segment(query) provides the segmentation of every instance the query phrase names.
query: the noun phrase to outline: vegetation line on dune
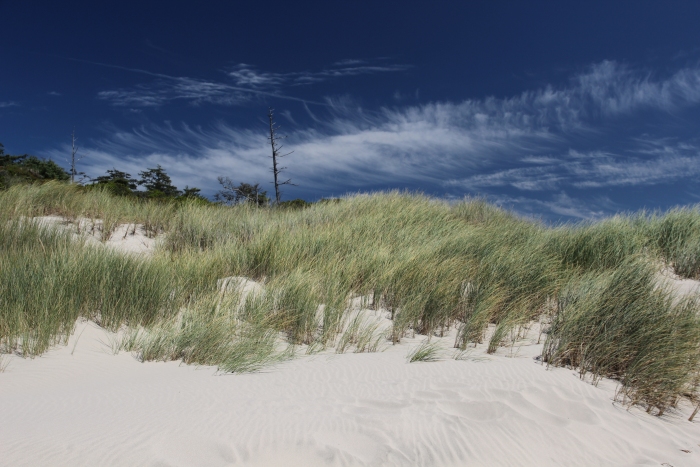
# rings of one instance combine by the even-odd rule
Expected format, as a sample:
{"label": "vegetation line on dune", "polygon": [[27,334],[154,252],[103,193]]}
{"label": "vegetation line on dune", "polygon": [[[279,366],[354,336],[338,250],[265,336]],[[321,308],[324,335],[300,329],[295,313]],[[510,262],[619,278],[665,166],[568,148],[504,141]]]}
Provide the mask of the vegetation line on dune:
{"label": "vegetation line on dune", "polygon": [[[622,215],[595,223],[550,227],[527,221],[477,199],[451,205],[417,195],[397,192],[357,196],[296,210],[269,209],[247,204],[230,207],[189,202],[145,201],[116,197],[103,190],[85,190],[56,183],[16,186],[0,192],[0,345],[4,352],[15,351],[33,357],[66,340],[79,317],[95,320],[106,328],[123,332],[121,348],[135,352],[144,360],[180,359],[188,363],[217,365],[224,371],[252,371],[290,357],[303,345],[309,354],[329,347],[339,351],[377,351],[383,343],[399,343],[407,334],[442,335],[449,329],[457,329],[455,344],[459,352],[486,340],[486,328],[493,327],[486,343],[489,353],[513,342],[530,322],[539,320],[546,325],[545,360],[552,365],[572,366],[595,378],[612,377],[621,381],[620,397],[662,413],[683,397],[698,400],[700,326],[697,299],[675,300],[654,278],[664,264],[684,277],[699,277],[700,265],[700,210],[681,209],[662,214]],[[75,222],[78,218],[101,219],[105,241],[119,224],[143,225],[150,236],[165,234],[163,243],[148,261],[103,249],[85,248],[68,234],[19,219],[45,215],[59,215]],[[372,297],[366,305],[385,310],[392,323],[386,333],[350,309],[349,297]],[[223,277],[245,277],[257,281],[265,291],[252,295],[238,288],[223,297],[215,284]],[[426,347],[417,360],[430,359],[432,348]]]}

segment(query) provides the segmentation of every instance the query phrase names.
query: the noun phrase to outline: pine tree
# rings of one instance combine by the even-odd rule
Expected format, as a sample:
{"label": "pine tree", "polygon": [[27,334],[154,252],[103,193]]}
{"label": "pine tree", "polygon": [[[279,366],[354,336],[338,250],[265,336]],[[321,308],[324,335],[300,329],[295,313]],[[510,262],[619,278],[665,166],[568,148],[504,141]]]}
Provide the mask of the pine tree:
{"label": "pine tree", "polygon": [[181,192],[172,183],[171,179],[160,165],[155,168],[150,168],[145,171],[140,172],[141,180],[138,181],[138,185],[142,185],[146,188],[146,192],[149,197],[177,197]]}

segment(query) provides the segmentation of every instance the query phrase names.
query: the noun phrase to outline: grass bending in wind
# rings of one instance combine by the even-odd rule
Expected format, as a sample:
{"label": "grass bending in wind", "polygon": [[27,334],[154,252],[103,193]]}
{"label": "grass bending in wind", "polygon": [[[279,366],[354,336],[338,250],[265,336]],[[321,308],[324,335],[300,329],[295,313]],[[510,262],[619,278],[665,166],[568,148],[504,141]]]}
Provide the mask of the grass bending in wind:
{"label": "grass bending in wind", "polygon": [[170,293],[175,286],[175,281],[162,264],[148,262],[124,256],[114,252],[86,247],[82,241],[72,239],[70,234],[40,226],[27,221],[7,221],[0,224],[0,344],[5,351],[15,350],[29,356],[41,354],[54,344],[64,342],[78,317],[93,319],[109,329],[116,329],[123,324],[149,324],[162,318],[171,305]]}
{"label": "grass bending in wind", "polygon": [[678,300],[668,288],[657,284],[656,271],[646,258],[631,257],[615,270],[601,274],[588,274],[571,282],[561,293],[556,314],[545,343],[543,357],[549,364],[570,366],[578,369],[581,375],[591,374],[594,380],[605,376],[621,380],[619,392],[623,399],[633,403],[643,403],[650,410],[654,407],[660,413],[677,404],[679,397],[695,385],[700,375],[700,319],[697,295]]}
{"label": "grass bending in wind", "polygon": [[239,300],[239,296],[230,297],[223,301],[217,292],[189,304],[178,313],[152,326],[128,329],[120,343],[119,349],[136,352],[141,361],[161,361],[180,360],[187,364],[216,365],[223,372],[245,372],[256,371],[277,361],[283,360],[287,354],[279,349],[278,336],[265,314],[260,312],[260,307],[249,307],[242,314],[236,304]]}
{"label": "grass bending in wind", "polygon": [[[677,303],[653,281],[658,268],[665,264],[687,278],[699,275],[700,214],[697,209],[681,209],[666,213],[619,216],[596,223],[550,227],[522,219],[477,199],[451,205],[422,196],[395,192],[351,197],[337,203],[316,205],[300,211],[269,209],[141,202],[111,197],[107,193],[48,183],[40,186],[14,187],[0,194],[0,267],[3,306],[0,312],[0,341],[5,350],[20,349],[27,355],[39,354],[55,343],[64,342],[79,316],[97,320],[108,328],[125,330],[124,346],[146,360],[180,359],[188,363],[218,365],[223,371],[250,371],[291,356],[303,345],[309,353],[333,347],[336,352],[378,350],[382,333],[350,312],[349,302],[353,297],[369,296],[392,317],[386,343],[399,343],[405,335],[443,335],[447,330],[457,328],[456,346],[460,351],[486,340],[486,328],[493,325],[487,344],[488,352],[494,352],[544,313],[552,315],[544,353],[549,364],[575,366],[583,373],[620,379],[622,399],[664,411],[682,396],[698,398],[697,303],[691,299]],[[48,214],[109,220],[108,224],[145,223],[151,235],[166,233],[161,249],[148,261],[115,254],[105,249],[86,248],[66,235],[40,228],[18,219]],[[217,296],[216,280],[228,276],[248,277],[264,285],[265,294],[242,305]],[[547,304],[560,303],[552,312]]]}
{"label": "grass bending in wind", "polygon": [[431,362],[440,360],[441,346],[436,342],[431,343],[426,340],[409,352],[407,356],[407,363],[422,362]]}

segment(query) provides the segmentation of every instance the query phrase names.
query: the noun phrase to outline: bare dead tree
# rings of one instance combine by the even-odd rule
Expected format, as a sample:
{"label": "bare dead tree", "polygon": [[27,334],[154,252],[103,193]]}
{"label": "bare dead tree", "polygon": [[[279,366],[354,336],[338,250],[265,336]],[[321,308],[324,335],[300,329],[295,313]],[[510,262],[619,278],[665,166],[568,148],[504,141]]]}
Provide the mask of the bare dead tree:
{"label": "bare dead tree", "polygon": [[75,130],[72,131],[71,138],[71,144],[72,142],[71,151],[70,166],[71,184],[75,183],[75,175],[84,175],[83,173],[77,172],[76,165],[84,156],[76,157],[78,148],[76,144]]}
{"label": "bare dead tree", "polygon": [[272,156],[273,164],[272,171],[274,175],[274,182],[275,188],[276,204],[279,205],[281,201],[281,193],[280,186],[287,185],[298,186],[292,183],[290,178],[282,182],[279,181],[279,174],[288,167],[279,167],[278,159],[292,154],[294,151],[282,155],[280,152],[283,146],[279,144],[279,141],[285,138],[284,136],[278,136],[277,131],[280,127],[275,124],[273,117],[273,109],[269,108],[268,114],[270,135],[268,139],[270,142],[272,150]]}

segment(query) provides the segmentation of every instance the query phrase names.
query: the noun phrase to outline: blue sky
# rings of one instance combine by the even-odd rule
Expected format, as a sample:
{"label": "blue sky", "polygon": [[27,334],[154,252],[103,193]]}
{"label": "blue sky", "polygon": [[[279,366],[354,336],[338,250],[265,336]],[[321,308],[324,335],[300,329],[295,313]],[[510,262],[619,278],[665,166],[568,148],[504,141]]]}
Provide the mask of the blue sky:
{"label": "blue sky", "polygon": [[298,187],[286,187],[283,198],[315,199],[349,193],[404,188],[450,199],[479,195],[525,215],[552,221],[596,218],[624,211],[665,208],[700,202],[700,1],[549,2],[365,1],[248,2],[0,1],[3,34],[0,44],[0,140],[10,154],[30,153],[65,164],[73,127],[79,140],[80,169],[95,177],[113,167],[133,174],[161,163],[179,187],[198,186],[209,196],[218,189],[217,176],[227,176],[237,182],[259,182],[272,190],[265,118],[268,106],[274,107],[291,155],[285,159],[287,174]]}

